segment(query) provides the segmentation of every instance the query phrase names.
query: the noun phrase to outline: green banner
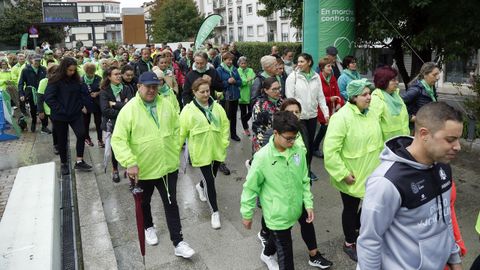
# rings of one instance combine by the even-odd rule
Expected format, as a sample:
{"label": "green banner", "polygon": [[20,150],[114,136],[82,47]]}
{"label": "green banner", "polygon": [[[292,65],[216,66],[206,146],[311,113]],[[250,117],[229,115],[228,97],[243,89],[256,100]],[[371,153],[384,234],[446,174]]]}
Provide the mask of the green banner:
{"label": "green banner", "polygon": [[21,38],[20,45],[20,49],[21,51],[23,47],[27,46],[28,38],[28,33],[24,33]]}
{"label": "green banner", "polygon": [[320,57],[325,54],[325,49],[329,46],[335,46],[338,50],[338,54],[337,56],[341,61],[345,56],[354,54],[354,43],[355,35],[354,31],[355,23],[355,1],[351,0],[320,0],[319,11],[319,37],[318,41],[320,53]]}
{"label": "green banner", "polygon": [[220,15],[216,14],[212,14],[205,18],[200,28],[199,29],[195,38],[195,49],[198,50],[206,39],[210,34],[215,27],[217,25],[218,25],[222,18]]}
{"label": "green banner", "polygon": [[9,123],[14,129],[17,136],[20,136],[21,132],[21,129],[13,118],[13,111],[11,107],[11,98],[7,91],[0,89],[0,94],[2,97],[2,104],[0,104],[0,106],[3,106],[3,110],[4,116],[5,121]]}

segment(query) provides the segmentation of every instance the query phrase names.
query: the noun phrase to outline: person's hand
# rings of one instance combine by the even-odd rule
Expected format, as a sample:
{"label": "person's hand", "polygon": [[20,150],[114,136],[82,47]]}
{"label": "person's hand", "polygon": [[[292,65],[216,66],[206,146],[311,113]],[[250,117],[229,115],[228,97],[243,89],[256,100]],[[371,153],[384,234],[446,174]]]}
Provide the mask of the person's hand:
{"label": "person's hand", "polygon": [[243,218],[242,223],[245,228],[245,229],[250,230],[252,225],[252,220],[250,219],[251,220],[245,219],[244,220]]}
{"label": "person's hand", "polygon": [[338,103],[335,108],[336,111],[338,111],[341,107],[340,103],[339,105]]}
{"label": "person's hand", "polygon": [[136,165],[134,166],[133,166],[129,168],[127,168],[127,173],[128,177],[135,180],[135,184],[136,184],[138,183],[138,179],[139,169],[137,165]]}
{"label": "person's hand", "polygon": [[236,82],[234,78],[230,77],[228,80],[228,83],[231,84],[235,84],[235,82]]}
{"label": "person's hand", "polygon": [[45,113],[44,112],[40,112],[38,115],[41,120],[43,120],[45,117]]}
{"label": "person's hand", "polygon": [[331,96],[333,97],[330,97],[331,102],[333,102],[340,101],[340,97],[336,96]]}
{"label": "person's hand", "polygon": [[454,270],[461,270],[463,269],[462,264],[453,264],[448,266],[451,268],[449,269]]}
{"label": "person's hand", "polygon": [[85,114],[87,114],[87,110],[85,106],[82,108],[82,112]]}
{"label": "person's hand", "polygon": [[114,107],[116,104],[116,102],[110,101],[109,100],[109,105],[110,107]]}
{"label": "person's hand", "polygon": [[324,116],[325,121],[325,125],[328,125],[329,121],[329,116]]}
{"label": "person's hand", "polygon": [[211,79],[213,79],[208,75],[204,74],[202,77],[202,79],[203,79],[209,82],[210,83],[211,83]]}
{"label": "person's hand", "polygon": [[25,101],[25,97],[23,96],[21,96],[20,99],[20,101],[24,102]]}
{"label": "person's hand", "polygon": [[347,185],[353,185],[355,182],[356,181],[355,176],[354,176],[351,174],[349,175],[342,180],[345,181]]}
{"label": "person's hand", "polygon": [[312,223],[314,219],[314,213],[312,208],[306,208],[307,216],[308,214],[306,221],[308,223]]}

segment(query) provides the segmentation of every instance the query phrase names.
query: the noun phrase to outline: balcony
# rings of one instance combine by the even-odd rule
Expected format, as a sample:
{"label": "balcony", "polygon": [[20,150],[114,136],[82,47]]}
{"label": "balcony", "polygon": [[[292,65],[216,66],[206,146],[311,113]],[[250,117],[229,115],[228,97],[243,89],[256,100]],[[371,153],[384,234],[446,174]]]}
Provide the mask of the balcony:
{"label": "balcony", "polygon": [[226,7],[225,4],[225,0],[214,0],[213,3],[213,8],[216,9],[224,9]]}
{"label": "balcony", "polygon": [[229,24],[233,24],[234,23],[233,18],[233,16],[229,16],[228,18],[228,22]]}
{"label": "balcony", "polygon": [[221,22],[215,27],[219,28],[223,28],[226,27],[225,20],[223,18],[219,21]]}
{"label": "balcony", "polygon": [[242,24],[243,22],[243,17],[237,17],[237,24]]}
{"label": "balcony", "polygon": [[276,13],[274,12],[266,18],[267,23],[268,21],[272,22],[277,20]]}
{"label": "balcony", "polygon": [[121,31],[121,25],[107,25],[105,29],[105,31],[112,32],[117,32]]}

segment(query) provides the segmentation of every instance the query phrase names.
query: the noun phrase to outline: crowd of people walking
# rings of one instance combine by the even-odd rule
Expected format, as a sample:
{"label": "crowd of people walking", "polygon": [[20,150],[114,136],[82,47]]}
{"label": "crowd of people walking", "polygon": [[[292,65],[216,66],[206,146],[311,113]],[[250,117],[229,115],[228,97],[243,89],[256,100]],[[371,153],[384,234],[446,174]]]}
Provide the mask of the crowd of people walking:
{"label": "crowd of people walking", "polygon": [[[315,215],[311,186],[318,178],[312,171],[312,157],[322,158],[332,186],[338,191],[343,205],[341,220],[344,237],[342,248],[348,257],[358,263],[358,269],[441,269],[446,266],[461,270],[461,257],[465,251],[463,242],[454,240],[452,227],[459,232],[450,203],[453,172],[448,164],[460,150],[463,121],[461,113],[438,99],[435,87],[441,69],[433,62],[426,62],[415,79],[406,85],[406,91],[400,93],[397,71],[388,65],[380,65],[373,73],[373,83],[360,76],[354,56],[348,55],[339,61],[336,47],[327,47],[324,56],[317,60],[307,53],[296,55],[288,49],[280,53],[276,47],[260,59],[261,69],[256,72],[248,66],[251,61],[232,44],[221,46],[221,51],[210,46],[206,51],[183,48],[181,44],[174,50],[167,46],[152,46],[139,49],[124,47],[109,51],[107,47],[73,50],[43,48],[33,54],[18,53],[0,56],[0,89],[8,92],[12,98],[12,107],[20,109],[20,119],[30,118],[30,132],[37,132],[37,116],[41,124],[40,132],[53,135],[53,153],[60,155],[62,175],[70,173],[67,155],[67,141],[70,126],[76,137],[76,156],[73,168],[80,171],[89,171],[93,168],[83,160],[85,146],[105,148],[107,133],[111,138],[112,182],[121,182],[120,165],[126,169],[125,174],[144,190],[142,205],[146,242],[151,245],[159,244],[149,204],[155,188],[159,191],[175,255],[185,258],[191,258],[196,252],[183,238],[176,192],[182,150],[188,154],[187,162],[200,170],[202,177],[195,186],[200,201],[208,202],[212,229],[221,229],[221,201],[217,201],[216,184],[217,171],[229,176],[230,171],[225,163],[229,145],[248,137],[251,141],[251,158],[244,162],[248,171],[241,196],[240,211],[245,229],[251,229],[253,214],[257,207],[262,210],[261,229],[257,235],[263,248],[260,258],[271,269],[294,269],[291,229],[297,221],[300,225],[302,238],[307,247],[309,265],[325,270],[334,264],[320,252],[313,223]],[[89,136],[92,115],[96,141]],[[238,132],[237,119],[241,121],[241,137]]]}

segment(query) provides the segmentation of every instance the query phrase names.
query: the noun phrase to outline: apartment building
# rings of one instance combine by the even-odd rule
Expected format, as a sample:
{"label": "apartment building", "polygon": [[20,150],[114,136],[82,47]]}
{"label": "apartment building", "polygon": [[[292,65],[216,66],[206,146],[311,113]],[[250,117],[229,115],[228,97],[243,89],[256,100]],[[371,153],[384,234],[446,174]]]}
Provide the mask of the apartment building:
{"label": "apartment building", "polygon": [[[120,1],[110,0],[68,0],[68,2],[77,2],[78,16],[79,22],[114,21],[121,21],[120,6]],[[75,47],[80,40],[84,46],[93,46],[92,27],[88,26],[82,26],[80,27],[72,27],[68,29],[68,34],[65,41],[67,47]],[[98,26],[94,26],[96,43],[99,44],[103,44],[110,41],[122,42],[122,29],[121,25],[110,24],[112,25]]]}
{"label": "apartment building", "polygon": [[195,0],[200,13],[206,17],[212,14],[218,14],[223,17],[222,21],[215,29],[215,34],[214,42],[217,44],[229,43],[235,41],[251,41],[294,42],[302,40],[301,34],[301,30],[291,27],[289,18],[285,16],[284,12],[276,12],[267,18],[257,15],[257,11],[261,10],[265,7],[257,1],[253,0]]}

